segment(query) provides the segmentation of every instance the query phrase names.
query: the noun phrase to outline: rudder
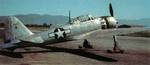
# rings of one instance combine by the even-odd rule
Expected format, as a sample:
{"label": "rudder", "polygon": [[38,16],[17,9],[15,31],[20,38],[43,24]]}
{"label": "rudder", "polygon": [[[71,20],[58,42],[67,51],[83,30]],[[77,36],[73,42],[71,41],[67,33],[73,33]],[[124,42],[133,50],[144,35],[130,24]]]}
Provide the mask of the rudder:
{"label": "rudder", "polygon": [[11,36],[15,39],[21,39],[21,38],[29,36],[33,34],[20,20],[18,18],[14,17],[9,17],[10,23],[10,32]]}

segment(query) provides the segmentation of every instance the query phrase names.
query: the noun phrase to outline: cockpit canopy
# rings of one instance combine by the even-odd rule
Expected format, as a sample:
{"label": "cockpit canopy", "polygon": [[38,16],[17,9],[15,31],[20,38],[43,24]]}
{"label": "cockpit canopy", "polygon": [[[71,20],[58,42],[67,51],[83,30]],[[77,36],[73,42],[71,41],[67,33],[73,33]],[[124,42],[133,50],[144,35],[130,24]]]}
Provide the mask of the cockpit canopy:
{"label": "cockpit canopy", "polygon": [[71,22],[73,23],[80,22],[84,22],[89,20],[93,20],[95,18],[93,16],[89,15],[83,15],[73,18]]}

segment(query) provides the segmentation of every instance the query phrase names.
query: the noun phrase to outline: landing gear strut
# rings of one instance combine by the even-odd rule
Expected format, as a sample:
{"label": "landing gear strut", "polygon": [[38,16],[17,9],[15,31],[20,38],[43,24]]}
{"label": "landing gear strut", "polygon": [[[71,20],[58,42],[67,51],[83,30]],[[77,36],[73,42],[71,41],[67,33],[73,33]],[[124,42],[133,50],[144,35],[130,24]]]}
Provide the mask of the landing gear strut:
{"label": "landing gear strut", "polygon": [[107,50],[108,53],[124,53],[124,50],[120,49],[118,45],[118,43],[115,36],[113,36],[114,41],[114,45],[113,50]]}

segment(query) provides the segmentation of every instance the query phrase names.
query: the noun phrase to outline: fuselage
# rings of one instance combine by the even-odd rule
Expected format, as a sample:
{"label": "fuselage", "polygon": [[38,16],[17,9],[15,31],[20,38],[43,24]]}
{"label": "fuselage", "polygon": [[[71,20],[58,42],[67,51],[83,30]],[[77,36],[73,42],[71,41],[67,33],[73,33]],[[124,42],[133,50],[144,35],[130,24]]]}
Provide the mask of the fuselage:
{"label": "fuselage", "polygon": [[[40,36],[43,40],[44,41],[50,41],[50,43],[56,42],[61,40],[65,40],[69,38],[70,39],[74,39],[74,35],[75,36],[87,33],[88,32],[94,31],[95,30],[102,29],[104,25],[105,26],[106,26],[106,22],[104,21],[103,20],[103,19],[99,17],[100,18],[89,19],[85,21],[81,21],[77,20],[75,21],[71,24],[67,24],[67,25],[56,28],[51,29],[47,31],[43,32],[39,34]],[[115,26],[117,24],[113,24],[117,22],[115,22],[111,23],[109,23]]]}

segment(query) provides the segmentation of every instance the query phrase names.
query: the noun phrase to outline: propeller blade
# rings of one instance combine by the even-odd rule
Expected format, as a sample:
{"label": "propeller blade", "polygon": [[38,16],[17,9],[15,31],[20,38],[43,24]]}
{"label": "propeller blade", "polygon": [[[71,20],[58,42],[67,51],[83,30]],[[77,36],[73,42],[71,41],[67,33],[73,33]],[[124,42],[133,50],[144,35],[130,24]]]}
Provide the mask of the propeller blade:
{"label": "propeller blade", "polygon": [[113,10],[111,3],[109,5],[109,11],[111,16],[114,17]]}

